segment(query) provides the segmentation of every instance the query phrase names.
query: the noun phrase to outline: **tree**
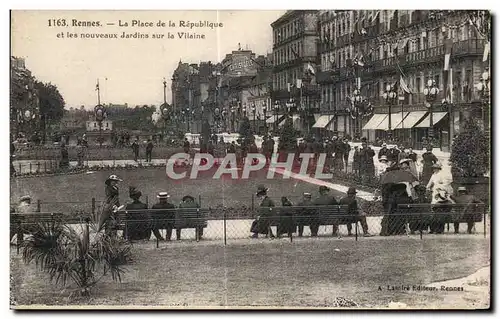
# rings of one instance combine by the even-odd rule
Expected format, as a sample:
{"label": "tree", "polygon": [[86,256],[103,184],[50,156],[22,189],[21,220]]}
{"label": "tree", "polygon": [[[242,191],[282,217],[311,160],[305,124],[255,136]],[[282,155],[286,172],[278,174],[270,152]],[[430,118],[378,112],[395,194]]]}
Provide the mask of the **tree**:
{"label": "tree", "polygon": [[57,121],[61,119],[63,115],[65,104],[64,99],[56,86],[50,83],[45,83],[37,81],[35,83],[35,89],[37,90],[39,99],[40,113],[42,119],[49,119]]}
{"label": "tree", "polygon": [[461,131],[453,142],[450,160],[453,176],[471,178],[481,177],[491,168],[489,167],[490,151],[489,138],[472,117],[464,122],[463,131]]}
{"label": "tree", "polygon": [[293,121],[291,117],[287,117],[283,126],[281,130],[280,129],[279,141],[279,145],[278,149],[282,151],[293,151],[296,149],[297,145],[297,139],[299,135],[297,130],[295,129],[293,125]]}
{"label": "tree", "polygon": [[40,270],[49,274],[51,280],[65,287],[68,281],[72,281],[78,288],[79,294],[88,296],[92,287],[107,274],[111,274],[113,281],[121,281],[121,275],[124,271],[123,266],[130,258],[131,247],[122,239],[108,236],[102,232],[98,232],[95,224],[88,224],[76,230],[59,222],[39,223],[32,226],[30,230],[32,236],[23,241],[23,261],[28,264],[34,261]]}

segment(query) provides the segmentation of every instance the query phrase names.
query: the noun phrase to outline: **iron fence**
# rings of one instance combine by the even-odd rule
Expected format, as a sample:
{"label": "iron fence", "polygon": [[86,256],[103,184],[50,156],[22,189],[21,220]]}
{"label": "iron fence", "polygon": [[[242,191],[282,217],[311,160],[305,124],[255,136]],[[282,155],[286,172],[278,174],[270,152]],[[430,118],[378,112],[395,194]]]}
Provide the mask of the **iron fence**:
{"label": "iron fence", "polygon": [[[165,213],[169,210],[162,209],[158,210],[132,211],[122,212],[121,222],[123,227],[117,229],[118,236],[123,236],[134,231],[134,228],[146,226],[153,229],[153,225],[163,224],[157,228],[166,242],[189,241],[210,241],[225,244],[250,237],[271,239],[282,238],[292,241],[298,238],[302,241],[309,237],[338,238],[352,237],[356,241],[369,236],[404,236],[420,238],[452,234],[482,234],[486,237],[491,226],[491,217],[485,204],[462,205],[406,204],[399,206],[395,213],[380,212],[368,215],[361,211],[357,214],[347,213],[343,206],[306,206],[263,208],[253,206],[246,213],[232,214],[226,210],[207,206],[196,209],[186,209],[196,214],[190,216],[150,217],[153,212]],[[72,225],[88,223],[91,219],[96,221],[100,208],[99,200],[93,199],[89,202],[36,202],[38,214],[60,218],[62,222]],[[66,204],[81,206],[79,213],[67,211],[63,213],[44,213],[45,209]],[[13,223],[12,218],[23,215],[14,213],[11,217],[11,229],[22,226],[19,218]],[[151,240],[156,247],[162,246],[163,241],[157,240],[152,233],[147,240]],[[179,215],[182,209],[176,208],[171,212]],[[188,224],[177,224],[183,217]],[[336,208],[334,212],[324,212],[331,208]],[[454,228],[458,225],[459,229]]]}

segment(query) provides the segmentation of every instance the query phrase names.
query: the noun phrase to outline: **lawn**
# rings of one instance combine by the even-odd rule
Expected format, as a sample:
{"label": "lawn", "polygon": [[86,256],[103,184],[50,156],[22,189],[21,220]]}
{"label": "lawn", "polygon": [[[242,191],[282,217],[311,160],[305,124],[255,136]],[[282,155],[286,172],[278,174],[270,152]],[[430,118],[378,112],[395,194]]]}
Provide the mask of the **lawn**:
{"label": "lawn", "polygon": [[[243,307],[247,306],[282,307],[332,307],[337,297],[349,298],[362,307],[385,307],[390,302],[402,302],[410,306],[423,307],[450,299],[450,293],[467,301],[471,292],[396,292],[387,290],[387,285],[425,285],[435,282],[464,277],[489,264],[490,256],[489,240],[478,237],[457,237],[448,235],[430,240],[421,240],[411,237],[373,238],[356,242],[352,239],[306,238],[291,243],[286,240],[242,240],[236,244],[224,246],[207,242],[173,242],[156,250],[151,244],[137,244],[133,250],[134,262],[127,266],[127,271],[121,283],[112,283],[107,279],[98,284],[91,299],[87,300],[67,298],[71,290],[61,290],[58,286],[48,283],[47,276],[36,271],[34,265],[25,266],[15,251],[11,252],[11,281],[12,294],[18,305],[93,305],[108,306],[117,305],[177,307]],[[470,304],[470,308],[478,307]]]}
{"label": "lawn", "polygon": [[[281,205],[280,196],[287,196],[296,204],[301,200],[303,192],[311,192],[315,198],[318,194],[318,186],[292,179],[283,179],[281,175],[276,174],[274,179],[267,179],[264,171],[253,173],[248,180],[233,180],[227,177],[219,180],[212,179],[214,170],[201,173],[197,179],[171,180],[166,175],[165,168],[146,168],[139,169],[112,171],[97,171],[91,174],[60,175],[31,178],[17,178],[11,179],[11,202],[17,202],[22,195],[30,195],[35,203],[39,198],[42,202],[42,211],[66,212],[83,208],[90,211],[91,205],[91,198],[95,197],[98,202],[104,199],[104,182],[110,174],[116,174],[125,181],[120,184],[120,199],[122,204],[128,201],[128,186],[135,186],[143,193],[143,202],[147,197],[150,205],[156,201],[156,193],[160,191],[168,191],[171,195],[171,202],[178,204],[183,196],[191,195],[198,199],[201,195],[201,205],[213,207],[220,205],[231,207],[252,206],[252,197],[260,183],[270,188],[270,196],[275,200],[277,205]],[[339,199],[346,194],[332,190],[331,194]],[[76,204],[67,202],[81,202]]]}

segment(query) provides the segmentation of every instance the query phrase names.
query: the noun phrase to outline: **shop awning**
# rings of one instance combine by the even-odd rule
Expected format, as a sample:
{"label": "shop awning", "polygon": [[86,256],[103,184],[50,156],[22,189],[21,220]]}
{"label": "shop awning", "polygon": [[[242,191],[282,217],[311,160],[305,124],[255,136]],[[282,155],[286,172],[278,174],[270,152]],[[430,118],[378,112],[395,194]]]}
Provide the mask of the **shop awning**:
{"label": "shop awning", "polygon": [[387,114],[374,114],[370,119],[364,126],[362,129],[365,130],[373,130],[377,128],[382,121],[386,118],[387,118]]}
{"label": "shop awning", "polygon": [[284,116],[271,116],[266,119],[266,123],[269,124],[275,123],[276,119],[278,119],[278,123],[282,118]]}
{"label": "shop awning", "polygon": [[[391,113],[391,129],[394,129],[402,120],[404,118],[408,115],[409,112],[403,112],[405,113],[398,112],[400,113]],[[389,116],[388,116],[377,126],[376,130],[383,130],[387,131],[389,128]]]}
{"label": "shop awning", "polygon": [[416,111],[414,112],[410,112],[404,120],[399,123],[395,128],[396,129],[404,129],[413,128],[415,125],[417,123],[425,116],[427,112],[425,111]]}
{"label": "shop awning", "polygon": [[319,114],[315,113],[314,116],[314,120],[317,121],[321,116],[321,114]]}
{"label": "shop awning", "polygon": [[318,120],[316,122],[312,127],[315,128],[325,128],[330,122],[333,118],[333,115],[322,115],[324,116],[320,116]]}
{"label": "shop awning", "polygon": [[[440,121],[446,116],[447,112],[433,112],[433,125],[435,125]],[[426,128],[430,127],[430,122],[429,113],[423,120],[422,122],[421,122],[417,125],[414,127],[421,128]]]}
{"label": "shop awning", "polygon": [[[292,118],[292,122],[295,123],[300,117],[297,115],[293,115]],[[283,126],[286,121],[286,119],[282,121],[279,124],[280,127]]]}

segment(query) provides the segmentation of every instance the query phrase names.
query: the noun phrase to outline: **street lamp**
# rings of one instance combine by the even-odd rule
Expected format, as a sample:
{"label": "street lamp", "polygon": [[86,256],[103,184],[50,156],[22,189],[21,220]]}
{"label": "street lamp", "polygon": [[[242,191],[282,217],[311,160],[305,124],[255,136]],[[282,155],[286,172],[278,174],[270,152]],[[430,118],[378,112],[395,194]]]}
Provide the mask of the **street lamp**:
{"label": "street lamp", "polygon": [[217,106],[214,111],[214,118],[217,130],[216,129],[217,133],[219,133],[220,121],[220,110]]}
{"label": "street lamp", "polygon": [[164,121],[164,135],[166,138],[167,132],[167,123],[170,118],[168,110],[166,103],[162,105],[160,110],[161,112],[162,117]]}
{"label": "street lamp", "polygon": [[227,116],[226,117],[227,113],[227,112],[225,109],[221,112],[222,124],[223,122],[222,128],[223,132],[226,132],[227,128],[226,129],[227,124],[226,126]]}
{"label": "street lamp", "polygon": [[253,129],[255,135],[256,132],[256,109],[255,104],[252,104],[251,111],[252,109],[253,117]]}
{"label": "street lamp", "polygon": [[246,105],[243,105],[242,108],[242,113],[245,118],[246,116]]}
{"label": "street lamp", "polygon": [[432,147],[433,141],[434,132],[433,125],[433,106],[432,104],[436,99],[439,92],[439,88],[437,87],[436,82],[435,80],[429,79],[426,84],[426,86],[423,91],[424,94],[426,99],[426,105],[429,109],[429,118],[428,139]]}
{"label": "street lamp", "polygon": [[265,101],[263,101],[263,105],[262,107],[264,118],[264,131],[266,135],[267,133],[267,105]]}
{"label": "street lamp", "polygon": [[185,120],[186,118],[187,126],[187,131],[190,132],[190,109],[188,106],[186,109],[182,111],[182,115],[183,113]]}
{"label": "street lamp", "polygon": [[279,102],[277,101],[275,101],[274,110],[275,115],[274,128],[274,133],[276,134],[277,125],[278,119],[279,106]]}
{"label": "street lamp", "polygon": [[102,123],[106,116],[105,110],[104,106],[100,105],[96,105],[94,109],[95,117],[96,121],[98,122],[99,130],[99,143],[101,147],[102,145]]}
{"label": "street lamp", "polygon": [[355,110],[351,111],[351,117],[355,118],[355,120],[359,122],[355,126],[355,132],[356,130],[358,135],[361,135],[361,125],[362,123],[360,117],[364,112],[365,109],[369,103],[365,97],[361,95],[361,92],[359,88],[353,91],[353,94],[351,98],[352,104]]}
{"label": "street lamp", "polygon": [[232,131],[235,132],[236,132],[235,123],[235,117],[236,109],[233,105],[231,108],[231,112],[232,118],[231,116],[232,126],[231,124],[232,128]]}
{"label": "street lamp", "polygon": [[388,106],[388,137],[389,140],[392,140],[392,106],[396,104],[397,102],[397,94],[396,90],[395,85],[388,84],[385,89],[385,92],[383,93],[383,97]]}
{"label": "street lamp", "polygon": [[485,118],[485,114],[486,114],[485,110],[490,104],[490,95],[491,89],[490,76],[489,69],[487,69],[482,73],[481,77],[480,82],[476,84],[476,87],[480,95],[481,99],[481,115],[485,130],[489,130],[489,126],[486,125],[487,121],[488,122]]}

